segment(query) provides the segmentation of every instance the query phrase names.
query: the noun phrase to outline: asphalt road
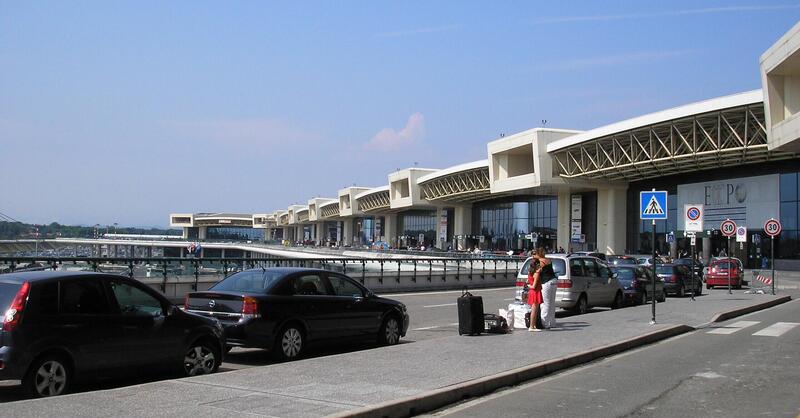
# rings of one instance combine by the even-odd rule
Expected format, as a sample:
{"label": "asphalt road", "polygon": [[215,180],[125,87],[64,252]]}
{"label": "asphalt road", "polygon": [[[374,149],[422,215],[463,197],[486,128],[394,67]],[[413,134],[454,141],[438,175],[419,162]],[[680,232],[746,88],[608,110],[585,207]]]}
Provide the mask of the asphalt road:
{"label": "asphalt road", "polygon": [[776,307],[701,328],[691,333],[605,359],[594,363],[463,403],[435,412],[430,416],[465,417],[510,417],[533,416],[574,417],[602,417],[643,416],[647,417],[732,416],[800,416],[800,301],[796,300]]}

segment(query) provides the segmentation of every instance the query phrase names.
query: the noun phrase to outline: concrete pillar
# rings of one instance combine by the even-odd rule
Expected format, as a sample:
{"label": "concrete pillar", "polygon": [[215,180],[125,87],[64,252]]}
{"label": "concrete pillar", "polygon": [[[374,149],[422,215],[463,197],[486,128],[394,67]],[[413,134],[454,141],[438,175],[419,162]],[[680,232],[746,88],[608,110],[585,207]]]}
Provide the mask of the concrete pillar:
{"label": "concrete pillar", "polygon": [[703,237],[702,240],[702,258],[703,262],[707,265],[709,262],[712,256],[711,239],[710,237]]}
{"label": "concrete pillar", "polygon": [[288,241],[292,241],[290,233],[290,228],[286,227],[283,227],[282,230],[282,239]]}
{"label": "concrete pillar", "polygon": [[565,251],[569,252],[571,247],[570,240],[571,228],[570,224],[571,210],[571,191],[568,189],[558,189],[557,214],[557,247],[562,247]]}
{"label": "concrete pillar", "polygon": [[454,206],[454,222],[453,231],[456,236],[461,235],[462,239],[456,240],[455,250],[466,250],[466,239],[462,236],[472,235],[472,205]]}
{"label": "concrete pillar", "polygon": [[117,258],[118,256],[118,245],[114,244],[113,246],[112,244],[111,252],[114,258]]}
{"label": "concrete pillar", "polygon": [[225,248],[222,248],[221,251],[221,258],[225,258],[226,257],[226,253]]}
{"label": "concrete pillar", "polygon": [[180,249],[180,258],[184,258],[185,256],[185,249],[186,248],[182,247]]}
{"label": "concrete pillar", "polygon": [[627,196],[626,189],[622,188],[602,188],[598,189],[597,222],[597,243],[599,252],[607,254],[624,254],[626,242],[626,206]]}
{"label": "concrete pillar", "polygon": [[317,245],[321,245],[327,240],[328,236],[325,226],[325,222],[324,221],[316,223],[317,233],[316,241]]}
{"label": "concrete pillar", "polygon": [[153,248],[152,246],[148,246],[147,249],[147,258],[152,258],[153,256]]}
{"label": "concrete pillar", "polygon": [[183,228],[182,229],[182,235],[183,239],[188,239],[189,235],[189,227],[185,227]]}
{"label": "concrete pillar", "polygon": [[344,245],[353,245],[353,218],[345,218],[343,222],[343,239]]}
{"label": "concrete pillar", "polygon": [[384,217],[384,228],[386,240],[390,245],[394,246],[398,246],[397,238],[398,234],[397,227],[397,214],[386,214]]}
{"label": "concrete pillar", "polygon": [[443,235],[441,230],[442,228],[442,218],[446,218],[447,208],[438,207],[436,210],[436,218],[435,241],[432,245],[441,249],[445,249],[448,238],[445,230]]}
{"label": "concrete pillar", "polygon": [[198,239],[201,240],[205,240],[207,236],[207,227],[199,227],[198,234]]}

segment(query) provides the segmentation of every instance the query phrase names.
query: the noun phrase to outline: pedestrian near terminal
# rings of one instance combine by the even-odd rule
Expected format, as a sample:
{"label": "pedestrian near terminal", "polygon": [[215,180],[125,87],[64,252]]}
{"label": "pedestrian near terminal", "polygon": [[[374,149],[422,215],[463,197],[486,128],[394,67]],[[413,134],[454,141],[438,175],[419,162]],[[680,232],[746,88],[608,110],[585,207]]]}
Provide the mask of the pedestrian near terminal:
{"label": "pedestrian near terminal", "polygon": [[541,268],[542,266],[537,257],[531,261],[531,265],[529,268],[528,280],[527,282],[529,287],[528,296],[528,303],[531,307],[529,331],[536,332],[543,330],[536,326],[539,320],[540,310],[540,306],[543,301],[542,290],[540,280]]}
{"label": "pedestrian near terminal", "polygon": [[539,267],[539,280],[541,285],[542,299],[542,303],[540,306],[540,314],[542,325],[546,330],[556,326],[555,316],[556,307],[555,304],[555,299],[557,288],[557,280],[556,275],[550,260],[546,258],[544,251],[541,247],[538,247],[534,255],[536,261],[537,259]]}

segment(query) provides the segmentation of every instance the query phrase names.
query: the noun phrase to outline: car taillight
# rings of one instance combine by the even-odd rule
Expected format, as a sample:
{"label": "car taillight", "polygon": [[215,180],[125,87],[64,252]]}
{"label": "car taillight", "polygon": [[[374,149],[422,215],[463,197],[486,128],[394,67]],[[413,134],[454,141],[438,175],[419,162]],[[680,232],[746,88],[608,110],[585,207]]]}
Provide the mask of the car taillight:
{"label": "car taillight", "polygon": [[569,279],[561,279],[563,280],[558,280],[557,284],[557,288],[572,288],[573,284],[571,280]]}
{"label": "car taillight", "polygon": [[678,280],[678,276],[674,274],[670,276],[669,281],[672,283],[676,283]]}
{"label": "car taillight", "polygon": [[184,311],[188,311],[189,307],[189,296],[188,293],[185,297],[183,308]]}
{"label": "car taillight", "polygon": [[11,304],[5,313],[3,321],[3,331],[12,331],[18,324],[27,300],[30,288],[29,282],[25,281],[16,294]]}
{"label": "car taillight", "polygon": [[716,267],[712,267],[711,270],[712,273],[716,273],[717,272],[717,268]]}
{"label": "car taillight", "polygon": [[242,312],[243,316],[247,316],[256,318],[260,316],[258,309],[258,303],[256,299],[252,297],[244,297],[242,305]]}

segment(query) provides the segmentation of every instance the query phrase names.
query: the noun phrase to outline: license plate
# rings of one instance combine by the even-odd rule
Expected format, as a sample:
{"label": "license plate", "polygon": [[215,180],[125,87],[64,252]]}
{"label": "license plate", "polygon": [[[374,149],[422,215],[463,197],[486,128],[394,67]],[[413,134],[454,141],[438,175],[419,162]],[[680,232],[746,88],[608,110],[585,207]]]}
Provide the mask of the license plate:
{"label": "license plate", "polygon": [[494,326],[495,322],[493,321],[485,321],[485,329],[492,328]]}

